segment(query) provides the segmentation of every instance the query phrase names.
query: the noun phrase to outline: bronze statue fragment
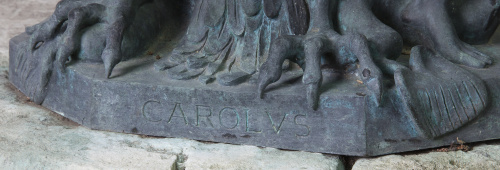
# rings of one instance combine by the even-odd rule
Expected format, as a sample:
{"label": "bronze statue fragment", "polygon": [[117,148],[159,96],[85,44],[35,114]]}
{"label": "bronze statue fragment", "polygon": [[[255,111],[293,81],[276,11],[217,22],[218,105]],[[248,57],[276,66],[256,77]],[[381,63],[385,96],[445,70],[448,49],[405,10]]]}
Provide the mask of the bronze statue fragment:
{"label": "bronze statue fragment", "polygon": [[26,28],[26,33],[11,40],[10,75],[11,82],[36,103],[52,109],[81,124],[96,129],[169,137],[184,137],[193,139],[350,155],[377,155],[446,145],[457,137],[469,142],[500,138],[496,131],[500,129],[499,74],[500,68],[497,64],[499,48],[495,33],[500,21],[499,0],[218,0],[62,0],[51,17],[39,24]]}

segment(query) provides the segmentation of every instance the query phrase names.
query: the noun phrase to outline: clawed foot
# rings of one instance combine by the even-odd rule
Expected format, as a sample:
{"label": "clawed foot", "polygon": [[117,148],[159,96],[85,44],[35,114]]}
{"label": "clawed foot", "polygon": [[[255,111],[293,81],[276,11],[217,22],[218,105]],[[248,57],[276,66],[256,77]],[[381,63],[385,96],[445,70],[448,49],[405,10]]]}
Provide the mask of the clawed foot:
{"label": "clawed foot", "polygon": [[450,61],[458,64],[462,64],[468,66],[476,68],[483,68],[487,66],[492,64],[492,58],[489,56],[481,52],[474,47],[466,43],[459,40],[457,40],[457,43],[444,45],[442,47],[438,48],[437,47],[437,51],[441,53],[444,57]]}
{"label": "clawed foot", "polygon": [[401,96],[400,104],[405,112],[411,116],[411,120],[416,124],[425,136],[432,137],[437,137],[446,134],[459,128],[465,125],[480,115],[487,107],[489,103],[489,96],[484,82],[478,77],[461,67],[455,65],[431,50],[421,46],[413,47],[410,61],[411,69],[399,69],[395,74],[395,86]]}
{"label": "clawed foot", "polygon": [[317,110],[319,103],[318,103],[320,94],[319,90],[322,79],[321,71],[322,59],[327,54],[334,54],[339,65],[352,63],[358,60],[360,67],[359,71],[361,80],[366,84],[374,97],[377,105],[380,103],[383,92],[382,73],[374,63],[371,58],[366,40],[362,35],[349,35],[341,36],[333,30],[321,31],[311,32],[303,36],[286,36],[278,38],[272,45],[270,55],[266,62],[262,65],[260,71],[258,89],[258,94],[262,99],[265,88],[272,83],[278,81],[282,73],[282,63],[287,59],[298,64],[304,71],[302,81],[306,86],[306,95],[308,107]]}
{"label": "clawed foot", "polygon": [[138,7],[134,4],[144,0],[99,1],[99,0],[86,1],[74,0],[64,0],[58,3],[55,13],[49,19],[42,23],[26,29],[27,33],[31,36],[29,42],[29,49],[32,53],[41,47],[45,43],[52,41],[57,41],[56,50],[53,67],[64,73],[66,63],[72,58],[74,58],[81,53],[89,53],[92,51],[83,51],[80,49],[82,45],[82,36],[84,33],[93,34],[94,38],[89,40],[93,43],[102,44],[101,52],[93,52],[101,54],[100,58],[94,59],[103,61],[105,68],[105,77],[109,78],[114,67],[122,60],[121,47],[125,29],[130,25],[130,16],[133,16]]}
{"label": "clawed foot", "polygon": [[[115,65],[127,57],[134,56],[159,32],[161,25],[157,21],[164,16],[160,9],[165,9],[161,1],[138,0],[64,0],[59,2],[55,11],[51,17],[42,23],[26,28],[29,39],[26,45],[26,51],[20,52],[13,62],[17,67],[17,74],[22,80],[27,82],[24,93],[35,103],[40,104],[44,101],[48,90],[47,86],[54,71],[63,72],[69,60],[74,59],[103,62],[105,69],[105,77],[109,78]],[[145,20],[143,16],[151,16]]]}

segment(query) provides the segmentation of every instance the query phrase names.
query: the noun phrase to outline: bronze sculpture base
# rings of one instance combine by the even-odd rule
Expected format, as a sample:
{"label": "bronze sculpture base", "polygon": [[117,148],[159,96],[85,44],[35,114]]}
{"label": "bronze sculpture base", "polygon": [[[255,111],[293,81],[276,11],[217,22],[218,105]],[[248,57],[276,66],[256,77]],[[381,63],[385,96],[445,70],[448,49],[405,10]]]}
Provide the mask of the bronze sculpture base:
{"label": "bronze sculpture base", "polygon": [[[299,85],[302,71],[291,71],[283,75],[279,82],[269,87],[263,100],[256,93],[256,86],[250,77],[250,82],[236,86],[226,87],[216,84],[201,85],[198,80],[181,80],[164,79],[167,73],[154,70],[154,57],[141,57],[120,63],[115,69],[112,79],[106,79],[102,64],[79,62],[69,64],[66,73],[54,72],[48,83],[47,95],[43,103],[44,106],[78,123],[93,129],[157,136],[186,138],[198,140],[238,144],[245,144],[286,149],[358,156],[372,156],[430,148],[448,145],[458,138],[467,142],[483,141],[500,138],[500,98],[500,78],[497,73],[500,72],[500,65],[496,64],[486,69],[468,69],[481,78],[487,86],[491,101],[482,115],[455,131],[436,138],[422,136],[408,115],[394,107],[397,103],[396,90],[392,87],[383,99],[384,105],[377,107],[367,95],[366,88],[354,78],[345,77],[332,83],[325,78],[318,110],[314,111],[308,108],[303,95],[304,86]],[[24,34],[12,39],[10,43],[10,64],[9,77],[12,83],[24,93],[27,84],[16,71],[15,63],[23,57],[37,57],[18,54],[26,48],[28,36]],[[477,47],[497,60],[500,56],[492,55],[500,52],[499,45],[485,45]]]}

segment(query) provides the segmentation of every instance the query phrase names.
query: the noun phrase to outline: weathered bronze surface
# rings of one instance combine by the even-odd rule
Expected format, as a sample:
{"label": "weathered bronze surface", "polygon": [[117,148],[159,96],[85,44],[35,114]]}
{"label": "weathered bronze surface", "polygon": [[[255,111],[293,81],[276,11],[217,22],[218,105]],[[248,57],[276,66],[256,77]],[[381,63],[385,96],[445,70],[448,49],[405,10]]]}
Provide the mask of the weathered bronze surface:
{"label": "weathered bronze surface", "polygon": [[159,0],[62,0],[53,15],[45,21],[26,29],[26,33],[13,38],[10,43],[10,81],[33,101],[59,113],[85,126],[95,129],[158,136],[181,137],[199,140],[274,147],[287,149],[360,156],[380,155],[448,145],[458,137],[466,143],[500,138],[500,106],[499,101],[500,67],[496,62],[500,57],[499,37],[493,35],[499,24],[498,10],[500,1],[494,0],[267,0],[191,0],[181,1]]}

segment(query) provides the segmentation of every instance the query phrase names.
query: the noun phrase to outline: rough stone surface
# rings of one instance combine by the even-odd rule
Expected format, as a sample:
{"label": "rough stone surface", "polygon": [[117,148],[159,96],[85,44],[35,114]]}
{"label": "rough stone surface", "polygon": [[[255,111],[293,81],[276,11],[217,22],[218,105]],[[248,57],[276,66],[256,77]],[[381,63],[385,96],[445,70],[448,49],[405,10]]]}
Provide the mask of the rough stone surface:
{"label": "rough stone surface", "polygon": [[57,3],[60,0],[0,0],[0,24],[0,45],[0,67],[8,67],[8,55],[9,39],[25,31],[25,27],[33,25],[42,21],[53,13]]}
{"label": "rough stone surface", "polygon": [[367,159],[359,159],[353,167],[354,170],[375,169],[498,169],[500,166],[500,145],[481,145],[473,148],[473,150],[466,152],[461,151],[445,152],[434,152],[422,154],[401,156],[402,155],[390,155],[377,158]]}
{"label": "rough stone surface", "polygon": [[256,168],[269,169],[344,169],[343,165],[337,161],[333,161],[338,157],[320,154],[317,153],[313,154],[305,152],[285,152],[271,148],[259,148],[251,146],[241,146],[221,144],[215,144],[213,145],[208,145],[197,148],[186,150],[182,153],[186,154],[188,159],[184,162],[184,166],[188,169],[254,169]]}

